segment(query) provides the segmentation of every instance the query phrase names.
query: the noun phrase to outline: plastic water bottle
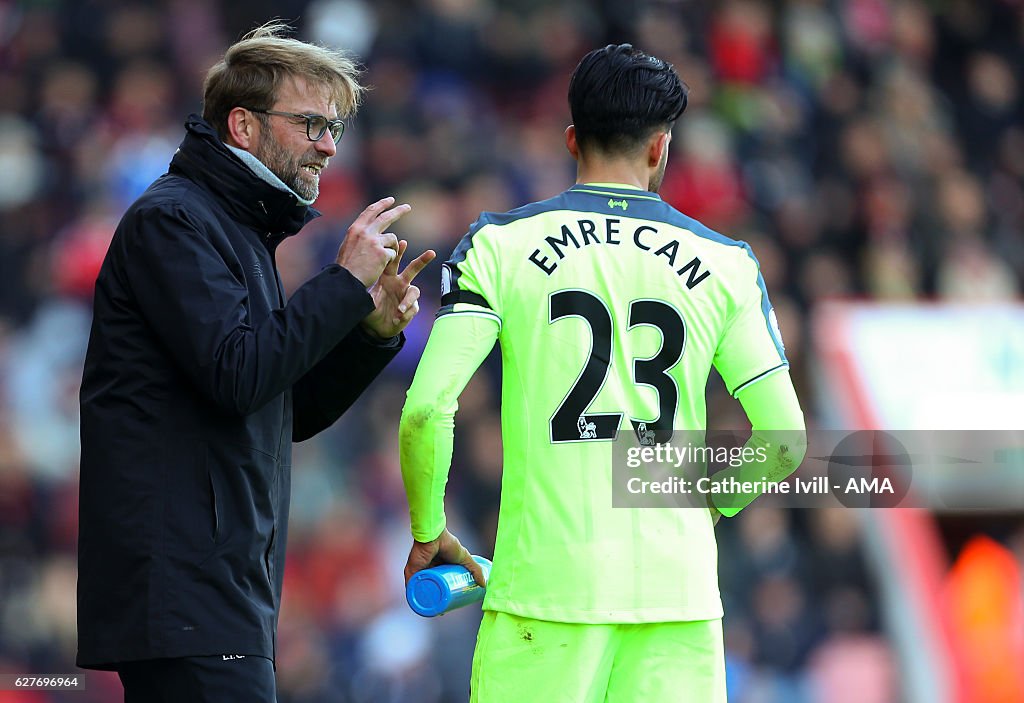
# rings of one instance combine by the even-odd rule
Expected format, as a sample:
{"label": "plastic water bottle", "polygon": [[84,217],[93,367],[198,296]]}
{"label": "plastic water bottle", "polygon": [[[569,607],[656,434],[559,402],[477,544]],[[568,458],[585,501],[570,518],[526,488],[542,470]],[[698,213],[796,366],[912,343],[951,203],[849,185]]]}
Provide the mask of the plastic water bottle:
{"label": "plastic water bottle", "polygon": [[[416,572],[407,583],[406,594],[407,602],[414,612],[425,617],[433,617],[484,599],[485,589],[477,584],[468,569],[459,565],[446,564]],[[484,557],[474,555],[473,559],[482,567],[485,580],[489,578],[492,562]]]}

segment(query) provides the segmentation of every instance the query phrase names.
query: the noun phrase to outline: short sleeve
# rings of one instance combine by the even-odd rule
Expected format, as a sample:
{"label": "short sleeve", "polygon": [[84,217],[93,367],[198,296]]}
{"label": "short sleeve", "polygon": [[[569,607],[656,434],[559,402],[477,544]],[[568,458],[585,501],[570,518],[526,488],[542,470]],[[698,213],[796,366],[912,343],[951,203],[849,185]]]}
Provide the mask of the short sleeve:
{"label": "short sleeve", "polygon": [[767,291],[756,260],[747,248],[748,254],[743,264],[737,305],[731,318],[727,323],[716,350],[714,364],[724,381],[730,393],[734,396],[749,385],[790,366],[785,354],[776,316],[769,300]]}
{"label": "short sleeve", "polygon": [[481,316],[493,319],[500,325],[502,320],[498,254],[495,250],[493,230],[475,225],[463,238],[453,252],[451,258],[443,264],[441,276],[441,306],[436,317],[454,314]]}

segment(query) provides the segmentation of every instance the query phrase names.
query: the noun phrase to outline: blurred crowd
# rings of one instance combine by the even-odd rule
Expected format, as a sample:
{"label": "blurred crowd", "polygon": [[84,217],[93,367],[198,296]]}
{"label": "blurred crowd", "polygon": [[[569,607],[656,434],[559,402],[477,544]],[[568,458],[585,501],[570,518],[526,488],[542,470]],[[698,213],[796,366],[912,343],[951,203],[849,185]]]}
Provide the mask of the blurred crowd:
{"label": "blurred crowd", "polygon": [[[734,0],[706,1],[390,0],[0,0],[0,673],[74,672],[78,437],[77,394],[89,324],[93,281],[120,213],[168,165],[189,112],[199,112],[202,76],[235,38],[273,16],[291,20],[302,38],[349,49],[363,61],[371,91],[321,180],[320,219],[278,249],[280,269],[290,291],[330,260],[349,222],[366,203],[391,194],[414,207],[398,228],[413,252],[435,247],[443,261],[481,210],[499,211],[559,193],[574,181],[574,165],[563,146],[568,75],[584,52],[606,43],[628,41],[673,63],[690,88],[690,105],[677,126],[662,195],[678,209],[753,247],[773,298],[810,425],[816,421],[808,315],[822,299],[993,301],[1017,299],[1024,266],[1024,130],[1020,76],[1024,76],[1024,2],[1015,0]],[[296,447],[292,519],[278,662],[281,703],[456,703],[465,700],[478,608],[426,622],[411,614],[402,601],[402,566],[410,540],[397,460],[397,426],[404,395],[437,306],[435,263],[421,277],[426,298],[405,350],[353,410],[330,432]],[[899,682],[880,620],[877,591],[851,511],[786,511],[764,502],[719,527],[731,702],[896,701]],[[478,553],[491,553],[501,472],[498,359],[492,357],[461,398],[449,498],[451,527]],[[0,693],[0,701],[118,701],[116,676],[90,673],[86,694]],[[709,426],[743,427],[742,411],[717,382],[709,391]]]}

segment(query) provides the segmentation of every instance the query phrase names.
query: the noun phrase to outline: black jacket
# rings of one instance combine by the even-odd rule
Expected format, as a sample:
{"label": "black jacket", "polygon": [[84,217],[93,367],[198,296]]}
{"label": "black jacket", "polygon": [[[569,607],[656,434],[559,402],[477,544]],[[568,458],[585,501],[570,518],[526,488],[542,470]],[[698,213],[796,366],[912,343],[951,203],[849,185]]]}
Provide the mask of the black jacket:
{"label": "black jacket", "polygon": [[78,614],[80,667],[112,668],[119,662],[151,658],[227,654],[274,656],[287,533],[292,441],[303,441],[335,422],[398,351],[400,340],[375,344],[356,327],[374,306],[363,285],[341,266],[330,265],[285,300],[273,255],[277,245],[318,214],[259,178],[224,146],[208,123],[193,115],[168,171],[131,206],[119,224],[97,280],[93,321],[81,391],[81,458]]}

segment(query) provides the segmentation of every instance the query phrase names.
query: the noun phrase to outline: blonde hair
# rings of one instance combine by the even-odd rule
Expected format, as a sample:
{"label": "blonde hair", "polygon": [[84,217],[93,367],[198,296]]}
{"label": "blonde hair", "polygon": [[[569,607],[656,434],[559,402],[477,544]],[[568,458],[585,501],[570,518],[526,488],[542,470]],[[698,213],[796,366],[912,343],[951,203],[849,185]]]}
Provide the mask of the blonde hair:
{"label": "blonde hair", "polygon": [[226,137],[228,115],[233,108],[240,106],[257,109],[269,109],[273,107],[280,87],[285,80],[296,77],[306,79],[311,85],[326,88],[341,118],[354,114],[360,102],[364,89],[357,81],[361,69],[347,53],[283,36],[293,28],[283,22],[274,20],[254,29],[229,48],[222,59],[209,70],[204,82],[203,117],[215,128],[222,139]]}

